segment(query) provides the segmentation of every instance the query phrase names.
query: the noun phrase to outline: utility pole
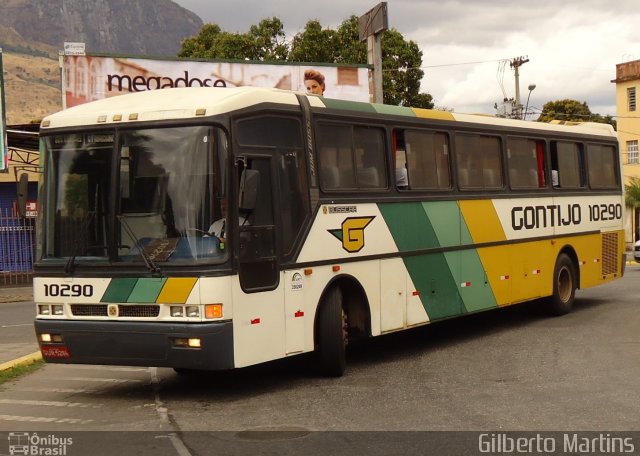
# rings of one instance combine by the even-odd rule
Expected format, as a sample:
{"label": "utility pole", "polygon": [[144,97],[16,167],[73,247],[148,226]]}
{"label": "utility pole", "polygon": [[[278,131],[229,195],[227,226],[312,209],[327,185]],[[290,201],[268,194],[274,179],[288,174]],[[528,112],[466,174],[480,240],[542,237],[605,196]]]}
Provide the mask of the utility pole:
{"label": "utility pole", "polygon": [[371,86],[372,86],[373,102],[378,103],[383,103],[382,64],[381,35],[388,27],[387,2],[381,2],[369,11],[359,18],[359,36],[361,41],[367,41],[368,54],[368,64],[373,66]]}
{"label": "utility pole", "polygon": [[520,119],[522,118],[522,110],[523,106],[521,102],[520,94],[519,77],[519,67],[530,61],[527,56],[522,56],[511,59],[510,64],[510,68],[514,69],[515,77],[515,118]]}

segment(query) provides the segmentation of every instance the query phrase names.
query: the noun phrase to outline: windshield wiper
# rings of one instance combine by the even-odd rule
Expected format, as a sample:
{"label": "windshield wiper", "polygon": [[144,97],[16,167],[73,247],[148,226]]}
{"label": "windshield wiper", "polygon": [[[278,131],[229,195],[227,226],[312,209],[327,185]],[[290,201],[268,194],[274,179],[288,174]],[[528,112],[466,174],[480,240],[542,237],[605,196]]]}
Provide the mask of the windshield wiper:
{"label": "windshield wiper", "polygon": [[145,251],[138,238],[128,224],[127,220],[121,215],[116,216],[120,222],[127,232],[127,233],[134,241],[146,266],[150,272],[155,273],[161,274],[161,270],[154,262]]}
{"label": "windshield wiper", "polygon": [[[81,224],[80,235],[76,237],[73,243],[73,255],[70,256],[64,268],[65,273],[72,275],[75,264],[75,260],[80,250],[83,240],[86,240],[89,225],[95,216],[95,212],[90,212],[86,218],[86,220],[81,220]],[[80,253],[84,255],[81,251]]]}
{"label": "windshield wiper", "polygon": [[65,273],[69,274],[73,272],[73,268],[75,264],[76,253],[70,257],[69,258],[64,268]]}

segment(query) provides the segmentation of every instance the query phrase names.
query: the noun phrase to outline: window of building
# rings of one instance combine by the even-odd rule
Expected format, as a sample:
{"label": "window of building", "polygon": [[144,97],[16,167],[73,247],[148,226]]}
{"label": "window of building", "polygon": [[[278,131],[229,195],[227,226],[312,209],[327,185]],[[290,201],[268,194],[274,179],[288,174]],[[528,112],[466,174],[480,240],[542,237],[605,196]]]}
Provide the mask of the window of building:
{"label": "window of building", "polygon": [[627,88],[628,110],[630,112],[632,112],[636,111],[636,87],[629,87],[631,88]]}
{"label": "window of building", "polygon": [[545,145],[544,141],[525,138],[508,137],[507,142],[507,157],[508,161],[509,177],[511,188],[518,189],[524,189],[541,188],[545,187]]}
{"label": "window of building", "polygon": [[591,187],[596,189],[613,188],[617,188],[618,186],[616,159],[616,151],[614,147],[594,144],[587,144],[587,156],[589,172],[589,182]]}
{"label": "window of building", "polygon": [[493,189],[498,189],[503,187],[503,183],[501,151],[501,143],[498,137],[473,134],[457,134],[455,140],[456,150],[457,176],[460,189],[474,189],[478,188]]}
{"label": "window of building", "polygon": [[627,158],[627,164],[639,164],[638,144],[638,140],[632,140],[626,142]]}

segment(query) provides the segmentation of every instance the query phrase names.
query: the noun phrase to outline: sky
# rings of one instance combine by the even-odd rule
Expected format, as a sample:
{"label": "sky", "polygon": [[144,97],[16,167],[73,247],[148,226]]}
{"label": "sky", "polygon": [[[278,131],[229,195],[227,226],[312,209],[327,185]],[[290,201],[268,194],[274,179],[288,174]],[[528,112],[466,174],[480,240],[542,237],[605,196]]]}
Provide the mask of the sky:
{"label": "sky", "polygon": [[[535,119],[546,102],[569,98],[587,103],[593,113],[616,116],[615,87],[616,64],[640,59],[640,6],[637,0],[535,0],[387,0],[389,26],[399,31],[405,39],[415,41],[423,53],[422,64],[425,73],[420,90],[433,96],[436,107],[450,109],[459,113],[475,113],[496,114],[495,103],[515,96],[515,78],[509,62],[518,57],[527,57],[530,61],[519,67],[521,103],[528,106],[529,119]],[[241,0],[237,2],[213,0],[173,0],[196,14],[206,23],[216,23],[225,31],[242,33],[265,18],[279,17],[289,38],[302,31],[309,20],[317,19],[323,27],[337,28],[340,23],[352,15],[361,16],[380,2],[372,0],[342,0],[338,2],[297,2],[289,0]],[[533,84],[537,87],[531,92],[527,88]]]}

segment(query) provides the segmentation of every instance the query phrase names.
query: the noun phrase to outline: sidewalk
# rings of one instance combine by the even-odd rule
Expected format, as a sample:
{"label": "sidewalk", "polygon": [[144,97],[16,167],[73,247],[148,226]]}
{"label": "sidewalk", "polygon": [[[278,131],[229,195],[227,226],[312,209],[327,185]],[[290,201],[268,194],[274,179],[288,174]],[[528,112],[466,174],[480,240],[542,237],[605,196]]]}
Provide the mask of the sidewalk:
{"label": "sidewalk", "polygon": [[[1,330],[6,334],[2,337],[0,345],[0,371],[6,370],[22,364],[29,364],[37,360],[41,359],[37,341],[33,332],[33,326],[25,326],[19,325],[19,327],[13,326],[3,327]],[[5,303],[11,303],[20,302],[27,306],[32,306],[28,301],[33,301],[33,294],[31,286],[24,286],[8,287],[4,286],[0,288],[0,307]]]}
{"label": "sidewalk", "polygon": [[30,285],[28,286],[21,286],[17,287],[5,286],[0,287],[0,303],[31,301],[33,300],[33,289]]}

